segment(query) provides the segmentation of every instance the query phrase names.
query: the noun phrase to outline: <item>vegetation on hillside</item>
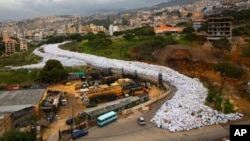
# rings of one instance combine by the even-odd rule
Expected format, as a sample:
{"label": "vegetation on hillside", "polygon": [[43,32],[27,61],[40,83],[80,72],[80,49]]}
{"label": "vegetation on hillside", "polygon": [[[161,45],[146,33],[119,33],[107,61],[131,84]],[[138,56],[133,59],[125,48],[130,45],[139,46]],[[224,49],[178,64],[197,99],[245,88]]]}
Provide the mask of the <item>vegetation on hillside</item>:
{"label": "vegetation on hillside", "polygon": [[223,16],[232,16],[234,19],[234,23],[236,24],[249,23],[250,21],[250,7],[249,9],[241,10],[240,11],[234,10],[226,10],[221,13]]}
{"label": "vegetation on hillside", "polygon": [[230,41],[226,38],[221,38],[221,39],[213,41],[212,43],[214,47],[218,49],[221,53],[230,52],[231,50],[231,45]]}
{"label": "vegetation on hillside", "polygon": [[235,10],[226,10],[221,13],[224,16],[230,16],[234,18],[233,22],[235,26],[236,27],[234,27],[232,32],[234,36],[243,36],[243,37],[245,36],[250,37],[250,7],[249,9],[239,10],[241,11]]}
{"label": "vegetation on hillside", "polygon": [[[89,33],[83,37],[83,41],[79,42],[72,42],[61,46],[61,48],[73,51],[77,51],[87,53],[98,55],[110,58],[120,59],[127,60],[135,60],[155,62],[155,58],[153,53],[157,50],[167,45],[172,44],[178,44],[174,37],[170,35],[156,36],[154,32],[153,28],[148,26],[143,27],[124,31],[122,31],[113,33],[117,37],[113,38],[108,38],[104,33],[100,32],[96,34]],[[121,37],[118,36],[123,36]]]}
{"label": "vegetation on hillside", "polygon": [[237,78],[235,79],[241,78],[244,74],[244,70],[242,68],[234,66],[228,63],[217,63],[219,64],[215,64],[214,67],[214,71],[216,72],[220,72],[221,76],[231,78]]}
{"label": "vegetation on hillside", "polygon": [[208,95],[206,99],[206,104],[211,107],[213,107],[213,108],[226,114],[232,113],[234,112],[234,108],[232,104],[230,102],[228,98],[224,97],[222,93],[216,88],[212,87],[213,88],[209,88]]}
{"label": "vegetation on hillside", "polygon": [[242,51],[243,49],[242,53],[243,51],[243,56],[246,57],[250,57],[250,43],[245,44],[243,47],[242,45]]}

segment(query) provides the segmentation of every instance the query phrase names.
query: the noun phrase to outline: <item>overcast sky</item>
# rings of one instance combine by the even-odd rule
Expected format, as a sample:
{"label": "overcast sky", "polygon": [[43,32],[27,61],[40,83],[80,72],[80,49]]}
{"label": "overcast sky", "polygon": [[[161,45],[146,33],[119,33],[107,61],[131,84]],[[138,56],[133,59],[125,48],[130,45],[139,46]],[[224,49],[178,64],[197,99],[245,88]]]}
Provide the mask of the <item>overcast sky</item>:
{"label": "overcast sky", "polygon": [[107,8],[113,8],[117,9],[119,8],[130,9],[148,6],[152,6],[152,5],[161,3],[162,2],[169,1],[167,0],[0,0],[0,21],[11,20],[17,20],[36,17],[40,16],[61,15],[80,15],[82,16],[87,14],[96,10]]}

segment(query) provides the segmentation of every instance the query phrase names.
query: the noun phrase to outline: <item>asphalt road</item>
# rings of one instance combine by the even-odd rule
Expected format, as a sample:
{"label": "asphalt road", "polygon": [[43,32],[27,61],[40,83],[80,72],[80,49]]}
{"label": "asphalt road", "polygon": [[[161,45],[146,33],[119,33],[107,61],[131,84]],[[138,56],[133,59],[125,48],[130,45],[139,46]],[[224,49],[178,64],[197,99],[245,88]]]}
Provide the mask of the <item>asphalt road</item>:
{"label": "asphalt road", "polygon": [[[89,134],[76,140],[83,141],[126,141],[130,140],[139,141],[221,141],[224,137],[229,138],[229,124],[224,124],[208,126],[197,129],[195,129],[188,131],[178,132],[172,133],[167,130],[159,128],[150,122],[150,120],[154,115],[157,110],[166,100],[171,98],[175,91],[168,95],[168,96],[157,102],[151,105],[151,111],[137,111],[125,118],[121,118],[118,120],[106,126],[102,127],[95,127],[89,128]],[[138,125],[137,120],[139,116],[144,116],[147,122],[147,126],[142,126]],[[237,121],[234,125],[241,122],[250,124],[250,120],[246,121]]]}

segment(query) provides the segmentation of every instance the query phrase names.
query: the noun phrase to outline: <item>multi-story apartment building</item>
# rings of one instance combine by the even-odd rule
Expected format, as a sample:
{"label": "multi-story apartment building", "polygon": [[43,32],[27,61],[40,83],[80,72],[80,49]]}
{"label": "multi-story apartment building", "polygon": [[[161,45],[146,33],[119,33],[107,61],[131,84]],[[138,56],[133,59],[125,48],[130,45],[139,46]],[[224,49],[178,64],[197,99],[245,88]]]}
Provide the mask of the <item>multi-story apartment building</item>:
{"label": "multi-story apartment building", "polygon": [[114,35],[112,34],[116,31],[118,31],[118,26],[110,25],[109,26],[109,35],[112,36]]}
{"label": "multi-story apartment building", "polygon": [[15,53],[15,45],[16,41],[10,38],[6,38],[4,39],[5,47],[5,52],[6,54],[10,54]]}
{"label": "multi-story apartment building", "polygon": [[20,51],[22,52],[23,50],[23,52],[28,50],[28,44],[26,40],[20,40]]}
{"label": "multi-story apartment building", "polygon": [[9,38],[10,36],[9,32],[5,30],[3,32],[2,30],[2,35],[3,39]]}
{"label": "multi-story apartment building", "polygon": [[231,40],[232,34],[232,24],[233,18],[231,17],[212,17],[207,19],[208,23],[207,36],[207,40],[217,40],[221,38],[225,38],[224,37],[228,39],[229,40]]}

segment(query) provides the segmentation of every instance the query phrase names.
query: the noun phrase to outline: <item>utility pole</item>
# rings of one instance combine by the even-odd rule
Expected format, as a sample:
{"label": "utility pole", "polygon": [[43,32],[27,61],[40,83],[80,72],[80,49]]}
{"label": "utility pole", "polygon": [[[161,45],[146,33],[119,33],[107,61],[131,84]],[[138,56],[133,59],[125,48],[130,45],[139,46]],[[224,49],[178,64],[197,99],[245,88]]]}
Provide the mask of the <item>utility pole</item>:
{"label": "utility pole", "polygon": [[74,128],[75,124],[74,113],[74,105],[72,103],[72,117],[73,123],[71,125],[71,134],[72,134],[75,127]]}

